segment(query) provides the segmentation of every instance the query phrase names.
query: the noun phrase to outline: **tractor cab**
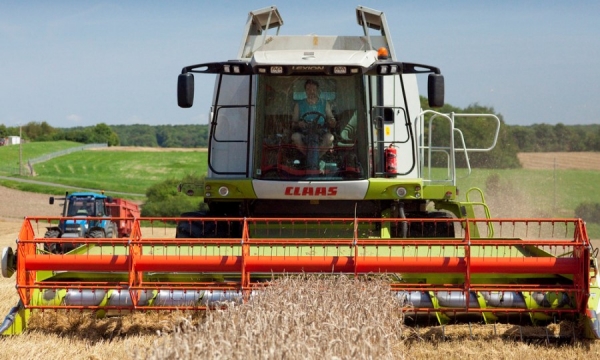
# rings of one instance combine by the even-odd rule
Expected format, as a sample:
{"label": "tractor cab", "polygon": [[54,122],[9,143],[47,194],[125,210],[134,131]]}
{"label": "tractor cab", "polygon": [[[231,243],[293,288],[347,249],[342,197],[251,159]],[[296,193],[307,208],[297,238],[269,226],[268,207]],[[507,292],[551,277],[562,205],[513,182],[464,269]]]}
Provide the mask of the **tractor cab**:
{"label": "tractor cab", "polygon": [[[103,195],[92,193],[80,193],[67,194],[64,199],[65,201],[63,211],[63,216],[68,217],[84,216],[85,217],[103,217],[109,215],[107,207],[105,205],[105,201],[111,201],[110,198]],[[53,204],[55,199],[51,196],[50,200],[50,204]]]}

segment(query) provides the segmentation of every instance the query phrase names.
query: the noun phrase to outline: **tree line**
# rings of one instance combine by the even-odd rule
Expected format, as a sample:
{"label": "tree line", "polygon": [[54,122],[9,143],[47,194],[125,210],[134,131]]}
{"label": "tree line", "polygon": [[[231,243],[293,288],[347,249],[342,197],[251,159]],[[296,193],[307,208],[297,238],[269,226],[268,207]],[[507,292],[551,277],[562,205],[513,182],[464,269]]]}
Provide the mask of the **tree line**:
{"label": "tree line", "polygon": [[199,148],[208,146],[208,125],[158,125],[154,126],[142,124],[128,125],[109,125],[102,123],[89,127],[55,128],[45,122],[30,122],[20,127],[10,127],[0,124],[0,138],[21,135],[25,141],[52,141],[67,140],[86,144],[93,143],[106,143],[110,146],[126,146]]}
{"label": "tree line", "polygon": [[[501,122],[496,148],[489,152],[474,152],[469,155],[469,166],[476,168],[517,168],[521,166],[516,155],[520,152],[600,152],[600,124],[587,125],[537,124],[527,126],[506,124],[501,114],[496,113],[493,108],[474,104],[462,109],[448,104],[435,110],[442,113],[496,114]],[[84,143],[106,143],[110,146],[176,147],[189,148],[208,147],[208,125],[147,125],[143,124],[125,125],[108,125],[104,123],[86,127],[55,128],[44,122],[29,122],[21,127],[10,127],[0,124],[0,138],[22,134],[22,138],[27,141],[51,141],[66,140]],[[493,142],[494,124],[487,119],[478,117],[460,118],[456,117],[454,127],[460,129],[468,148],[486,148]],[[445,127],[450,126],[447,121],[435,122],[434,131],[429,135],[429,127],[425,125],[426,141],[431,135],[433,145],[447,146],[449,141]],[[457,167],[467,167],[467,161],[459,152],[457,158]],[[428,110],[427,100],[422,97],[421,102],[423,109]],[[444,157],[438,154],[439,158],[431,158],[443,165]],[[460,137],[455,133],[455,143],[461,147]]]}
{"label": "tree line", "polygon": [[118,135],[122,146],[144,146],[148,147],[185,148],[200,148],[208,146],[208,125],[145,125],[139,124],[137,125],[115,125],[111,126],[112,130]]}
{"label": "tree line", "polygon": [[31,122],[19,127],[10,127],[0,124],[0,138],[11,136],[21,136],[24,141],[57,141],[64,140],[77,142],[85,144],[98,143],[106,143],[110,146],[117,146],[121,143],[118,134],[112,130],[109,126],[103,123],[87,127],[59,128],[55,128],[45,122]]}

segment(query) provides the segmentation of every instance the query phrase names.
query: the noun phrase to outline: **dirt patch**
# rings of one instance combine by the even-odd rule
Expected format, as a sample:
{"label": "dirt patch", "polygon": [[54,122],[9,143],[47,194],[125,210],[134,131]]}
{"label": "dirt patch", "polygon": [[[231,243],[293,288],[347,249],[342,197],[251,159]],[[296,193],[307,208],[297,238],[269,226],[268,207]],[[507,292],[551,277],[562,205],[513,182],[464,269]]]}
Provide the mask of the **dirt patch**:
{"label": "dirt patch", "polygon": [[49,199],[50,195],[20,191],[0,186],[0,198],[2,202],[0,204],[0,248],[7,246],[14,246],[20,229],[26,216],[60,216],[62,209],[58,202],[53,205],[49,205]]}
{"label": "dirt patch", "polygon": [[545,153],[519,153],[518,157],[524,169],[551,169],[564,170],[568,169],[589,170],[596,170],[600,171],[600,152],[549,152]]}
{"label": "dirt patch", "polygon": [[28,192],[21,191],[0,186],[0,220],[5,220],[18,221],[27,216],[60,216],[62,208],[58,203],[50,206],[49,201],[50,195]]}
{"label": "dirt patch", "polygon": [[22,222],[14,220],[8,221],[0,220],[0,250],[7,246],[15,247],[15,241],[17,237],[22,224]]}

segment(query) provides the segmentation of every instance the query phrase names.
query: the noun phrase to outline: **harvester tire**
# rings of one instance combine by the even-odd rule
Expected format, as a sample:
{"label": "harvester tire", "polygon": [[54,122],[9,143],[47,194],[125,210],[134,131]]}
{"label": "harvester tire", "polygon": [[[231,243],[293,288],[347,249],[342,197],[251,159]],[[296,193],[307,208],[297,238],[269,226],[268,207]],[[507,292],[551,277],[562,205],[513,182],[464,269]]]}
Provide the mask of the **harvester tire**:
{"label": "harvester tire", "polygon": [[188,212],[181,214],[181,217],[187,217],[198,218],[198,221],[181,221],[177,224],[176,233],[176,238],[201,238],[218,237],[215,231],[216,225],[214,221],[204,221],[204,217],[210,216],[206,212],[200,211],[195,212]]}
{"label": "harvester tire", "polygon": [[176,238],[199,238],[214,237],[214,229],[205,229],[204,223],[200,222],[185,222],[181,221],[177,226],[176,231]]}
{"label": "harvester tire", "polygon": [[180,215],[181,217],[198,218],[199,221],[182,221],[178,222],[176,229],[176,238],[201,238],[207,236],[203,236],[204,231],[203,227],[202,218],[207,216],[206,212],[200,211],[196,211],[194,212],[187,212]]}
{"label": "harvester tire", "polygon": [[[61,244],[55,243],[44,243],[44,250],[50,253],[57,254],[63,253]],[[45,233],[44,238],[59,238],[60,236],[60,231],[56,230],[49,230]]]}
{"label": "harvester tire", "polygon": [[[455,237],[455,233],[453,223],[445,222],[412,222],[410,228],[409,233],[409,237],[414,238],[424,237],[427,238],[434,238],[447,237],[451,238]],[[427,218],[440,219],[452,219],[451,215],[444,212],[438,211],[427,214]]]}
{"label": "harvester tire", "polygon": [[176,231],[176,238],[222,238],[241,237],[241,226],[238,222],[218,221],[211,220],[209,221],[203,221],[200,217],[197,221],[180,221],[177,226]]}

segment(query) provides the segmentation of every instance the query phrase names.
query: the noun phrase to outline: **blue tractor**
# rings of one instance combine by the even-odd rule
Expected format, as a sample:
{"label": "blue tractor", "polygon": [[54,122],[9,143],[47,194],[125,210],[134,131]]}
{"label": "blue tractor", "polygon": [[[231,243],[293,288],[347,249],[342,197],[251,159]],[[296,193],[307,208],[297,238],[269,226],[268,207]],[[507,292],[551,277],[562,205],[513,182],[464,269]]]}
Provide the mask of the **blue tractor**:
{"label": "blue tractor", "polygon": [[[111,217],[109,204],[113,202],[113,198],[102,194],[90,192],[77,192],[72,194],[66,193],[65,198],[58,198],[50,197],[48,202],[52,205],[57,200],[64,200],[62,216],[71,218],[60,220],[57,225],[48,227],[44,238],[112,238],[117,236],[118,231],[116,223],[112,221]],[[66,253],[78,246],[74,243],[50,243],[45,246],[47,251],[54,253]],[[87,219],[91,217],[95,219]]]}

